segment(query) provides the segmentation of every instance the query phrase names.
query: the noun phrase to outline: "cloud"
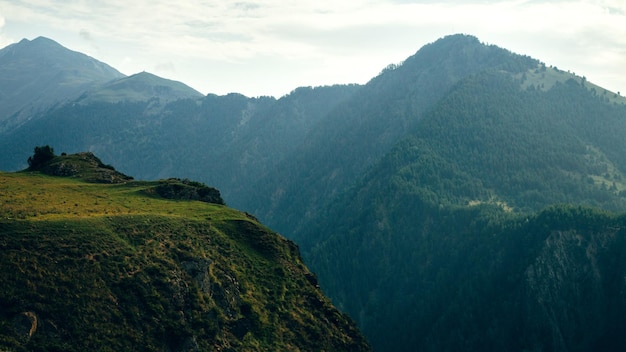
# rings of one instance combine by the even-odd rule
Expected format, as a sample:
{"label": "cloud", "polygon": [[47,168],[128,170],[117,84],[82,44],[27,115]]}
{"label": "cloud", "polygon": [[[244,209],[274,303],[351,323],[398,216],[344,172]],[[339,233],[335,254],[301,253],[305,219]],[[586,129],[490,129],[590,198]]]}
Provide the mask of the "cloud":
{"label": "cloud", "polygon": [[154,69],[156,73],[163,73],[161,72],[170,73],[174,73],[176,72],[175,65],[171,62],[161,62],[156,65]]}
{"label": "cloud", "polygon": [[[12,43],[14,41],[8,38],[7,38],[5,34],[4,35],[5,18],[3,17],[1,12],[0,13],[0,48],[2,48]],[[0,9],[1,10],[1,6]]]}
{"label": "cloud", "polygon": [[90,32],[83,28],[79,32],[79,36],[83,39],[87,41],[92,41],[92,37],[90,33]]}

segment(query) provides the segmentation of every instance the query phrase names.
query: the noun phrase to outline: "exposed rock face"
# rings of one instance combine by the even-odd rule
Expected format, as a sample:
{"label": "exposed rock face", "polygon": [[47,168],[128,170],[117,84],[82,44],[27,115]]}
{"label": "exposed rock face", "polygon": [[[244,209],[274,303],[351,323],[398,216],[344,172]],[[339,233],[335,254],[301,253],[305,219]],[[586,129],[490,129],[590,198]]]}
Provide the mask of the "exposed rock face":
{"label": "exposed rock face", "polygon": [[116,171],[114,167],[105,164],[91,152],[84,152],[71,155],[58,157],[53,159],[47,164],[42,167],[41,171],[49,175],[55,176],[72,177],[79,177],[84,179],[89,182],[114,184],[127,182],[133,179],[133,178]]}
{"label": "exposed rock face", "polygon": [[181,266],[194,280],[202,291],[210,294],[210,284],[211,284],[208,271],[211,263],[210,259],[204,258],[198,258],[193,260],[181,262]]}
{"label": "exposed rock face", "polygon": [[23,312],[17,315],[13,319],[13,326],[15,330],[16,337],[23,342],[27,342],[33,335],[37,331],[38,323],[38,317],[34,312],[28,311],[27,312]]}

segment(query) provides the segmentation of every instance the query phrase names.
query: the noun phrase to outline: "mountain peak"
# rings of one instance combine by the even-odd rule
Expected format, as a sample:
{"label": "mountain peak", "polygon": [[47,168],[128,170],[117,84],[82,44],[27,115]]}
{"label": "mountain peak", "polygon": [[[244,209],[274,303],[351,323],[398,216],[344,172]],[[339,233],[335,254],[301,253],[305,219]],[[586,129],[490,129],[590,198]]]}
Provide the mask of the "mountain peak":
{"label": "mountain peak", "polygon": [[44,37],[38,37],[32,40],[23,39],[19,42],[8,46],[0,50],[0,104],[0,131],[5,131],[20,125],[30,117],[56,103],[62,103],[80,96],[84,91],[112,80],[123,77],[123,74],[111,67],[87,55],[68,49],[51,39]]}
{"label": "mountain peak", "polygon": [[47,57],[52,58],[56,55],[62,55],[67,52],[79,55],[85,55],[66,48],[57,42],[47,37],[40,36],[30,40],[25,38],[16,43],[12,44],[1,50],[9,49],[15,55],[28,55],[35,59],[40,60]]}
{"label": "mountain peak", "polygon": [[516,54],[506,49],[493,45],[484,44],[475,36],[464,34],[453,34],[439,39],[422,47],[413,55],[408,58],[400,65],[390,65],[375,79],[386,85],[395,84],[391,82],[406,84],[410,82],[411,86],[419,86],[426,87],[416,82],[425,81],[432,82],[427,89],[437,91],[444,92],[461,79],[475,73],[487,70],[507,71],[512,74],[517,74],[535,68],[539,65],[539,61],[526,56]]}
{"label": "mountain peak", "polygon": [[447,35],[435,41],[435,43],[448,42],[453,42],[462,43],[462,42],[470,44],[481,44],[480,40],[475,36],[473,35],[466,34],[460,33],[455,34]]}
{"label": "mountain peak", "polygon": [[[454,34],[443,37],[423,47],[413,56],[424,55],[431,55],[440,56],[439,59],[452,58],[458,60],[478,60],[477,64],[481,64],[480,60],[488,60],[481,66],[488,67],[495,67],[501,65],[506,61],[514,60],[520,58],[529,58],[524,56],[515,54],[506,49],[493,45],[488,45],[482,42],[475,36],[464,34]],[[528,66],[536,66],[536,60],[530,60],[534,62]]]}
{"label": "mountain peak", "polygon": [[144,71],[109,82],[93,90],[88,92],[80,99],[80,103],[87,103],[95,101],[116,103],[122,101],[147,101],[153,98],[158,98],[166,101],[170,101],[187,98],[199,98],[203,96],[201,93],[186,85],[180,82],[163,78],[148,72]]}
{"label": "mountain peak", "polygon": [[50,45],[50,44],[62,47],[59,43],[49,38],[43,36],[39,36],[29,41],[26,38],[19,42],[22,43],[25,41],[29,43],[42,45],[40,44]]}

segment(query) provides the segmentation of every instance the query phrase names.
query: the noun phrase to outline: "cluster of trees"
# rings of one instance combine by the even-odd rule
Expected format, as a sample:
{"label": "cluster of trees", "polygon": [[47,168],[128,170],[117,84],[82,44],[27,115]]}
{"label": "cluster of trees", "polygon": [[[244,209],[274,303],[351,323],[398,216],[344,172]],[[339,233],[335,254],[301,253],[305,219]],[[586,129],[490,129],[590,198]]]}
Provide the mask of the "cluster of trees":
{"label": "cluster of trees", "polygon": [[[623,108],[605,104],[587,93],[584,88],[571,83],[557,85],[547,92],[531,91],[520,91],[517,82],[504,75],[482,75],[465,81],[435,108],[414,133],[412,145],[405,146],[404,150],[412,151],[400,162],[404,168],[403,173],[417,173],[416,178],[425,178],[424,174],[435,175],[430,182],[421,182],[441,194],[457,189],[456,197],[466,202],[475,198],[479,189],[489,190],[518,210],[537,210],[554,203],[573,203],[593,205],[613,210],[626,210],[626,203],[619,193],[617,185],[621,185],[625,159],[615,152],[626,151],[626,143],[618,140],[620,130],[626,129]],[[421,155],[435,154],[429,160],[435,158],[459,170],[455,174],[439,175],[446,168],[440,166],[430,169],[428,165],[414,159],[415,150]],[[458,176],[475,180],[463,187],[467,180],[455,180]],[[604,120],[601,125],[593,116],[601,116]],[[588,182],[591,175],[600,181],[594,183]],[[478,180],[483,187],[475,187]]]}
{"label": "cluster of trees", "polygon": [[[619,261],[626,253],[625,219],[587,208],[563,206],[550,208],[536,215],[510,213],[493,204],[465,207],[441,206],[425,200],[421,194],[395,194],[393,199],[382,197],[375,206],[363,211],[343,211],[341,225],[321,228],[327,236],[306,253],[307,260],[318,273],[321,286],[333,299],[335,303],[356,319],[374,347],[382,351],[501,350],[594,350],[610,347],[614,351],[626,347],[626,342],[616,334],[616,327],[625,327],[623,294],[625,265]],[[366,207],[367,199],[354,199],[343,204],[355,208]],[[547,307],[540,304],[547,297],[559,301],[558,305]],[[561,240],[561,233],[572,240]],[[558,331],[561,339],[551,338]],[[598,248],[591,258],[589,250]],[[614,309],[620,313],[604,315]]]}
{"label": "cluster of trees", "polygon": [[29,170],[36,170],[51,161],[55,156],[53,148],[48,145],[43,146],[38,146],[34,148],[34,154],[30,157],[28,159]]}

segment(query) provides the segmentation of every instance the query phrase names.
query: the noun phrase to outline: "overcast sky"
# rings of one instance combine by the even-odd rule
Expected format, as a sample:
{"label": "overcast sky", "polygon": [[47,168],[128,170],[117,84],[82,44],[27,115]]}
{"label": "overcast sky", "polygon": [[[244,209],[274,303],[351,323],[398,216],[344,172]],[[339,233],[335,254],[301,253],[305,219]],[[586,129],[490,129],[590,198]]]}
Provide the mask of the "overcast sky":
{"label": "overcast sky", "polygon": [[424,45],[446,35],[460,33],[475,35],[483,42],[500,46],[517,53],[525,54],[562,69],[586,76],[588,80],[615,92],[626,92],[626,0],[350,0],[178,0],[0,0],[0,48],[25,38],[48,37],[73,50],[85,53],[112,66],[128,75],[143,71],[183,82],[203,93],[226,94],[234,91],[250,97],[265,95],[280,97],[300,86],[315,86],[339,83],[366,83],[389,64],[401,62]]}

